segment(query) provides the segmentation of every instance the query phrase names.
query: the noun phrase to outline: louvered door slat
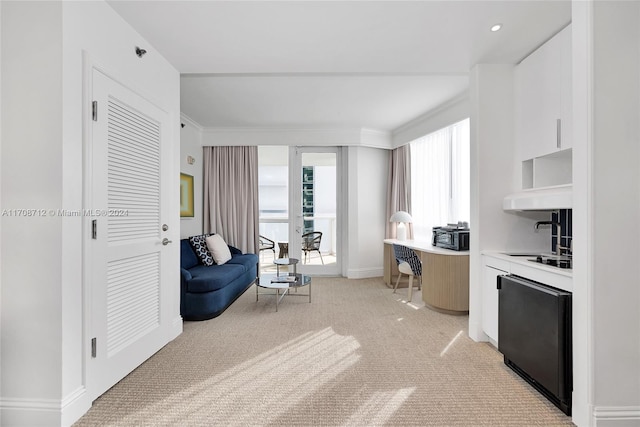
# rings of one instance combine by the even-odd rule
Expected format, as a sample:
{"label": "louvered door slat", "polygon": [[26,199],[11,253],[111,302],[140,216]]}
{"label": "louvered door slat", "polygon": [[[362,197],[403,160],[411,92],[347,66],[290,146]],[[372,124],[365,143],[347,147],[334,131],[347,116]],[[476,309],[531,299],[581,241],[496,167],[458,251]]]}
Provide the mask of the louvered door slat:
{"label": "louvered door slat", "polygon": [[149,180],[158,175],[158,170],[147,166],[143,163],[138,164],[132,163],[122,163],[122,157],[129,155],[134,156],[134,153],[129,153],[123,152],[119,153],[113,150],[109,157],[109,161],[113,167],[110,173],[113,177],[123,176],[128,177],[132,175],[137,175],[141,178]]}
{"label": "louvered door slat", "polygon": [[109,209],[126,211],[128,215],[120,216],[109,216],[108,221],[108,242],[119,242],[131,239],[150,238],[158,238],[160,230],[160,189],[158,185],[160,169],[160,131],[158,123],[131,109],[114,99],[110,99],[108,105],[109,122],[108,127],[108,205]]}
{"label": "louvered door slat", "polygon": [[147,118],[138,114],[134,111],[122,109],[118,104],[111,106],[111,120],[109,125],[119,125],[119,127],[126,129],[138,135],[143,138],[147,138],[148,134],[152,136],[150,139],[153,140],[153,136],[157,136],[159,133],[154,125],[149,123]]}
{"label": "louvered door slat", "polygon": [[[146,155],[151,155],[147,152],[154,147],[152,145],[147,143],[131,137],[131,135],[123,135],[117,131],[117,129],[110,128],[112,135],[112,140],[113,148],[117,150],[132,150],[133,152]],[[130,147],[129,141],[132,141],[141,142],[135,146]],[[154,160],[156,157],[152,155],[148,160]],[[148,159],[139,159],[144,162]],[[154,162],[149,162],[147,163],[151,164]]]}
{"label": "louvered door slat", "polygon": [[113,117],[119,117],[123,116],[128,118],[127,123],[134,123],[141,127],[146,127],[150,132],[154,132],[158,133],[156,127],[152,125],[150,127],[146,115],[136,112],[135,110],[121,104],[116,104],[112,106],[113,112]]}
{"label": "louvered door slat", "polygon": [[[108,116],[107,137],[108,141],[107,170],[108,175],[107,196],[108,209],[125,211],[127,215],[108,217],[107,238],[109,243],[132,242],[147,238],[158,238],[160,231],[160,140],[159,124],[113,98],[108,101]],[[159,295],[160,291],[159,266],[159,253],[142,255],[114,261],[108,263],[107,294],[107,352],[111,355],[125,348],[159,324]]]}
{"label": "louvered door slat", "polygon": [[158,326],[160,318],[159,300],[160,296],[160,286],[159,269],[160,257],[158,253],[153,253],[110,262],[107,267],[107,353],[111,356],[133,342],[148,331]]}

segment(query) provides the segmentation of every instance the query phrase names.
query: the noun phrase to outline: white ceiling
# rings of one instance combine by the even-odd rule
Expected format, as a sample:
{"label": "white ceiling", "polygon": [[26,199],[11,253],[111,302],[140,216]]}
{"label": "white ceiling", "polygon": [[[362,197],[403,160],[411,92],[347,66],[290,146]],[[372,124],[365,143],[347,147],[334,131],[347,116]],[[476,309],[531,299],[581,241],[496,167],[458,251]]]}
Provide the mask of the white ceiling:
{"label": "white ceiling", "polygon": [[[181,74],[181,111],[204,127],[261,127],[366,128],[391,131],[465,91],[468,86],[468,71],[476,63],[516,63],[571,21],[570,0],[524,1],[253,1],[113,1],[109,4],[152,44],[147,50],[157,49]],[[502,31],[493,33],[488,30],[495,23],[503,23]]]}

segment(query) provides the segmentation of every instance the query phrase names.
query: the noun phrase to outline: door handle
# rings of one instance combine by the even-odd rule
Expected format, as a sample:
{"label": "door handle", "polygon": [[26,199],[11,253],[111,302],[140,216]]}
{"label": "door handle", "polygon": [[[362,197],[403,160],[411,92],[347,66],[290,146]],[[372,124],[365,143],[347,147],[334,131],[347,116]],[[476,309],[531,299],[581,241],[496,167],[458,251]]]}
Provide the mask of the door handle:
{"label": "door handle", "polygon": [[167,245],[170,243],[172,243],[172,241],[167,238],[164,238],[162,241],[162,245],[166,246]]}

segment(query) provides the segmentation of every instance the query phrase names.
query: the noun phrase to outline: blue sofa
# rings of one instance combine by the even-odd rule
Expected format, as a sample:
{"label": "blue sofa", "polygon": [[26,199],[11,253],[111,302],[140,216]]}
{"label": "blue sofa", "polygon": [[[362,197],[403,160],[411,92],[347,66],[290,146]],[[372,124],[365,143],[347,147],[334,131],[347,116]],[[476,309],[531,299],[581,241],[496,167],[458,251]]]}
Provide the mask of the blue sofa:
{"label": "blue sofa", "polygon": [[236,248],[229,246],[233,258],[222,265],[205,266],[201,262],[188,239],[181,239],[181,296],[180,311],[184,320],[204,320],[213,318],[219,315],[253,284],[258,274],[258,256],[254,254],[244,254]]}

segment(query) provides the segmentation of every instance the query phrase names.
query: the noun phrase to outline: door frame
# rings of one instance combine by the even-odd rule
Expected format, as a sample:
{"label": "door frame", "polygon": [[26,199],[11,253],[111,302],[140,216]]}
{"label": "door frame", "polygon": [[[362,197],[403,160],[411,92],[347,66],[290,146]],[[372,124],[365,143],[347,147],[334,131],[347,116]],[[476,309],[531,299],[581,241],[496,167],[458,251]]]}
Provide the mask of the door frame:
{"label": "door frame", "polygon": [[336,249],[336,263],[327,266],[323,265],[308,265],[303,263],[301,259],[296,269],[302,273],[323,276],[340,276],[342,272],[344,249],[343,241],[346,203],[343,194],[345,176],[343,166],[343,148],[336,146],[289,146],[289,256],[295,258],[297,254],[301,253],[301,239],[303,222],[301,209],[302,205],[302,154],[307,153],[335,153],[336,157],[336,237],[335,241]]}

